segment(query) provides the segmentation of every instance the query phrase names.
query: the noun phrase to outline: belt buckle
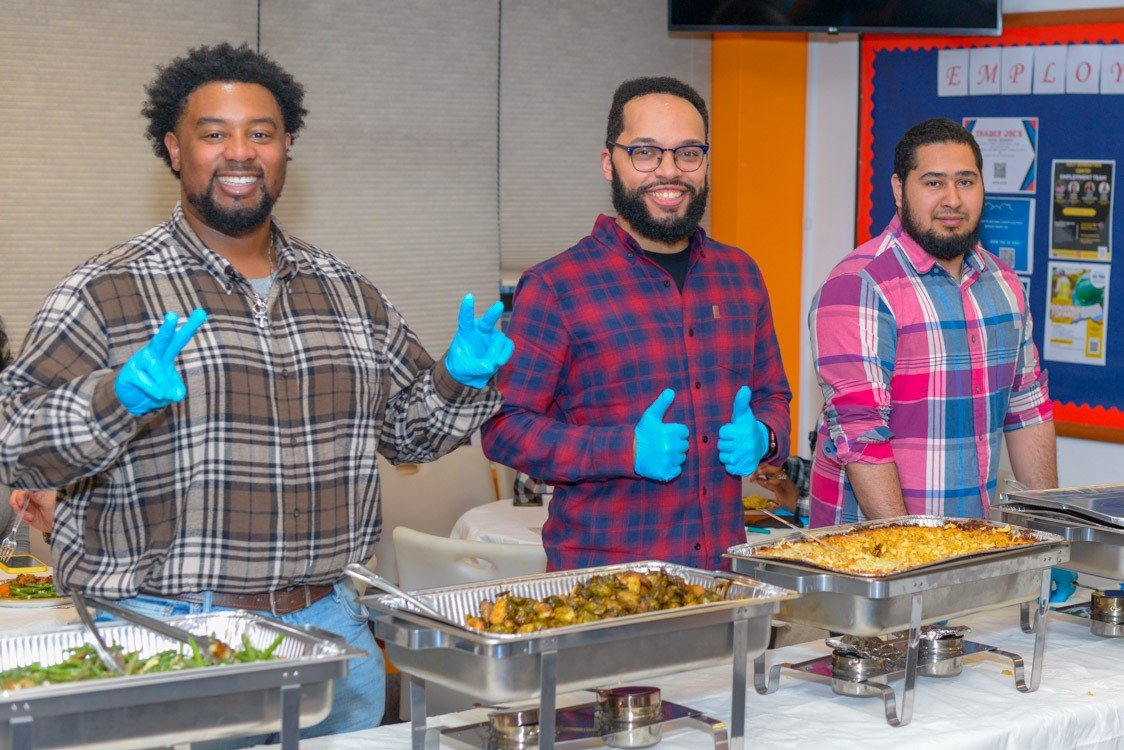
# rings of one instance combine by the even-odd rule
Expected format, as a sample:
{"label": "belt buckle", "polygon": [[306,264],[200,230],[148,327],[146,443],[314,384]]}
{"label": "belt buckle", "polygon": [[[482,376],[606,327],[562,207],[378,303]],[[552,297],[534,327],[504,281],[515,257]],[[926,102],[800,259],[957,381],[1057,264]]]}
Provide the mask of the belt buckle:
{"label": "belt buckle", "polygon": [[277,608],[276,591],[271,589],[268,593],[269,605],[269,609],[272,616],[277,617],[281,615],[277,612]]}

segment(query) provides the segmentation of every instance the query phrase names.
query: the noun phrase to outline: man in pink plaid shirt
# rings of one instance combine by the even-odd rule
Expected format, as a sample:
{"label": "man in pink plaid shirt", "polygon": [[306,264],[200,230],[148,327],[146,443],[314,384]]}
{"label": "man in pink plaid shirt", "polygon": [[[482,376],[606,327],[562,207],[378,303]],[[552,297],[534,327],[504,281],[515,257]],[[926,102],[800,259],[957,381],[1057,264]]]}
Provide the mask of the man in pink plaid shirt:
{"label": "man in pink plaid shirt", "polygon": [[1056,444],[1052,406],[1032,335],[1032,321],[1020,282],[1013,270],[978,244],[978,229],[984,201],[981,150],[968,130],[947,119],[930,119],[911,128],[896,146],[891,182],[898,212],[882,234],[854,250],[835,267],[815,298],[809,317],[813,356],[824,399],[811,483],[811,525],[820,526],[908,514],[986,517],[996,483],[1001,436],[1005,434],[1015,479],[1032,488],[1057,487]]}

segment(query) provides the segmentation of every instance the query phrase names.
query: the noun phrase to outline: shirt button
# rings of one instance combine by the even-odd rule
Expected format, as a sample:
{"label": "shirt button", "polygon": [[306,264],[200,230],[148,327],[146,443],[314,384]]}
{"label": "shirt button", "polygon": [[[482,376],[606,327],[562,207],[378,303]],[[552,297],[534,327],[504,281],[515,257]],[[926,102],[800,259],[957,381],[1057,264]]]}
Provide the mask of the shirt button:
{"label": "shirt button", "polygon": [[286,367],[281,370],[281,375],[284,379],[289,377],[289,371]]}
{"label": "shirt button", "polygon": [[703,437],[702,435],[702,441],[704,444],[709,442],[709,440],[708,436],[704,435]]}
{"label": "shirt button", "polygon": [[701,382],[699,381],[695,381],[694,388],[695,386],[696,390],[701,389]]}
{"label": "shirt button", "polygon": [[701,494],[704,496],[708,495],[707,494],[707,488],[703,487],[701,491]]}
{"label": "shirt button", "polygon": [[981,392],[981,388],[978,386],[976,386],[975,389],[975,393],[979,394]]}
{"label": "shirt button", "polygon": [[694,550],[697,551],[701,550],[701,545],[700,543],[696,543],[694,546]]}
{"label": "shirt button", "polygon": [[689,328],[688,332],[689,336],[694,336],[694,332],[693,327],[691,328]]}
{"label": "shirt button", "polygon": [[671,282],[669,281],[671,280],[664,280],[663,282],[663,286],[665,287],[669,287]]}
{"label": "shirt button", "polygon": [[298,438],[296,437],[291,437],[290,440],[290,445],[294,447],[296,447],[298,443]]}

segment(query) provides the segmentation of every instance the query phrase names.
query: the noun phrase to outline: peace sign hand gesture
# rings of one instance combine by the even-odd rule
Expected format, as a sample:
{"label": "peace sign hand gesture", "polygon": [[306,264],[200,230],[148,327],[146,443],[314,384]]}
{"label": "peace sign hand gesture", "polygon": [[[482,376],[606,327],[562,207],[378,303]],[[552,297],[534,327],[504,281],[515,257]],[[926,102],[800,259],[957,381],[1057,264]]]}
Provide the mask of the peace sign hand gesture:
{"label": "peace sign hand gesture", "polygon": [[130,358],[120,370],[115,381],[115,392],[120,402],[131,414],[139,416],[183,400],[186,395],[186,388],[180,375],[175,366],[175,360],[207,317],[206,311],[197,308],[177,331],[179,316],[171,312],[165,313],[162,325],[149,343]]}

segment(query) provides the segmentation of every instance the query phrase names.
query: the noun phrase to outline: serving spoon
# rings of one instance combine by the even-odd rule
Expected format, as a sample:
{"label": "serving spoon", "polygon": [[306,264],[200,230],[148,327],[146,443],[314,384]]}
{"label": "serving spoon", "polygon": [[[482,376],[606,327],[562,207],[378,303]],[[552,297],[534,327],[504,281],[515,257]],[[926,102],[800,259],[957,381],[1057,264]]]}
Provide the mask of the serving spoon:
{"label": "serving spoon", "polygon": [[765,508],[758,508],[757,510],[791,529],[795,531],[803,538],[819,544],[836,554],[841,555],[845,555],[844,551],[839,548],[824,541],[818,537],[810,534],[800,527],[791,523],[778,515]]}

